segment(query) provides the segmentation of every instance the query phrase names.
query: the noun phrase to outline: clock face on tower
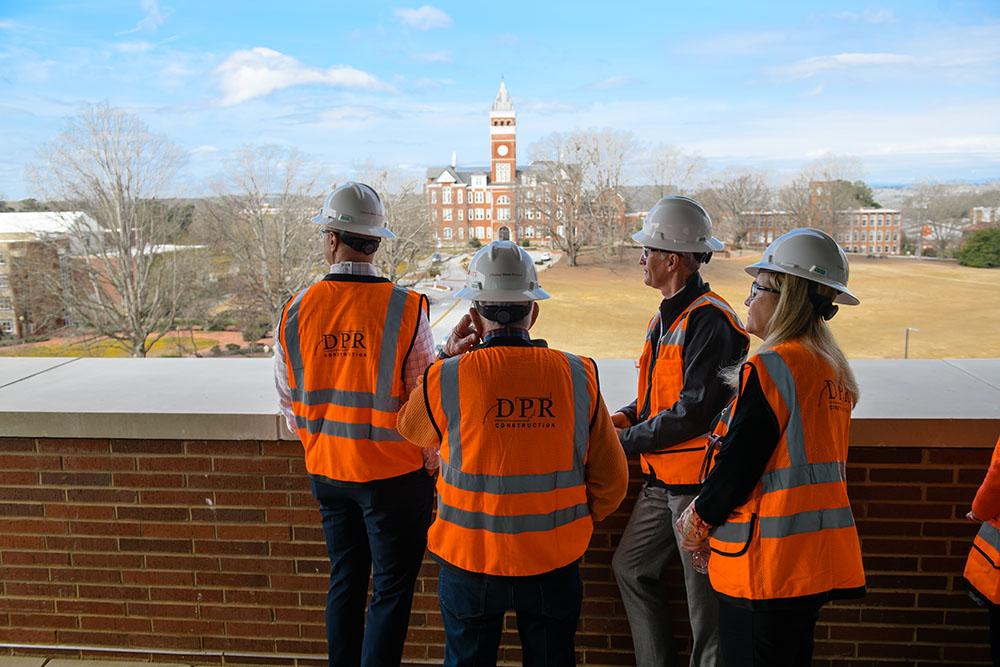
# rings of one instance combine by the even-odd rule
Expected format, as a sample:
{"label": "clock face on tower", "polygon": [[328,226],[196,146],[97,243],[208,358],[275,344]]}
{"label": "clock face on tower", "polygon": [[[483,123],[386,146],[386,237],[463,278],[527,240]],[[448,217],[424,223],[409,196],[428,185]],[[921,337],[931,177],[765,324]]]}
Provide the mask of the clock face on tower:
{"label": "clock face on tower", "polygon": [[503,156],[507,155],[508,151],[509,150],[507,146],[503,144],[502,144],[497,147],[496,151],[499,156]]}

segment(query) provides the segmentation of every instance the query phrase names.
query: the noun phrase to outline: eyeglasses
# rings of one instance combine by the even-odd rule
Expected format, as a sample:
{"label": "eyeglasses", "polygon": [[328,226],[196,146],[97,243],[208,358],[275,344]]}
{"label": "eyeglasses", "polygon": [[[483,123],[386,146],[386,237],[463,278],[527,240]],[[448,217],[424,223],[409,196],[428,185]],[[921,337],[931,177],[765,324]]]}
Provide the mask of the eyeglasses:
{"label": "eyeglasses", "polygon": [[664,253],[666,254],[671,252],[671,251],[654,248],[646,247],[644,245],[642,253],[642,258],[647,259],[651,253]]}
{"label": "eyeglasses", "polygon": [[755,299],[761,291],[766,292],[777,294],[782,293],[778,290],[774,289],[761,285],[756,282],[752,282],[750,290],[750,299],[751,301]]}

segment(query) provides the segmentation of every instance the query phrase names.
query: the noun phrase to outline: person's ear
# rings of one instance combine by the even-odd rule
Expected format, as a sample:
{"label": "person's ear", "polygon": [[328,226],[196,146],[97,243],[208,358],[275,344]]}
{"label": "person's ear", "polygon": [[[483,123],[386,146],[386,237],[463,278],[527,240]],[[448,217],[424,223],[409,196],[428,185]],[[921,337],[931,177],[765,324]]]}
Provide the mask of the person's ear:
{"label": "person's ear", "polygon": [[539,312],[539,307],[537,302],[532,302],[532,310],[530,320],[527,328],[530,329],[533,325],[537,319]]}

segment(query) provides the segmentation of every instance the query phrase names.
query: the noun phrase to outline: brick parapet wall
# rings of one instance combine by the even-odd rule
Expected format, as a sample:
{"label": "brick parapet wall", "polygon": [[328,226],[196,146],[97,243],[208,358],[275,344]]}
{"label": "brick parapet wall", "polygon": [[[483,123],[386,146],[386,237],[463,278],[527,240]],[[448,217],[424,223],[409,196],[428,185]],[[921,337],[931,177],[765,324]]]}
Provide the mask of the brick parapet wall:
{"label": "brick parapet wall", "polygon": [[[328,567],[316,506],[306,482],[299,443],[286,441],[208,441],[0,438],[0,646],[0,655],[98,655],[77,646],[108,649],[102,656],[209,663],[319,664],[325,651],[323,608]],[[861,537],[870,593],[863,601],[827,605],[820,614],[815,665],[923,664],[989,664],[985,614],[966,597],[960,577],[976,527],[963,518],[990,459],[989,448],[855,446],[848,465],[850,494]],[[623,507],[600,525],[582,562],[585,597],[577,641],[579,663],[590,665],[634,664],[628,626],[610,567],[611,556],[640,485],[636,480]],[[444,638],[436,595],[437,565],[427,560],[418,580],[405,656],[412,663],[441,662]],[[676,633],[685,652],[690,639],[680,574],[675,563],[670,574]],[[518,664],[520,657],[514,620],[508,617],[500,659]],[[26,646],[60,645],[63,651]]]}

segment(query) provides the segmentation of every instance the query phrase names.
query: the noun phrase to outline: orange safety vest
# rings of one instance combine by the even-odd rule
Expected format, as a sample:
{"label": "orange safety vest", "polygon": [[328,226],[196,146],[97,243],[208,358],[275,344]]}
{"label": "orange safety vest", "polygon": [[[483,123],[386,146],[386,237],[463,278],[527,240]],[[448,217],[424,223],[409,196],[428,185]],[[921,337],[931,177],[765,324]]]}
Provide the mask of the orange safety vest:
{"label": "orange safety vest", "polygon": [[713,554],[708,564],[712,588],[722,595],[750,601],[772,600],[835,593],[831,597],[859,597],[864,594],[865,579],[859,542],[847,492],[846,477],[851,398],[846,388],[837,382],[828,364],[795,340],[754,356],[748,361],[757,371],[763,392],[778,421],[781,437],[760,480],[746,503],[734,510],[726,522],[709,533]]}
{"label": "orange safety vest", "polygon": [[[651,319],[647,329],[647,335],[639,365],[639,374],[637,406],[642,413],[647,405],[650,419],[661,411],[670,409],[679,400],[684,384],[683,351],[689,318],[694,309],[713,306],[723,312],[733,327],[743,335],[748,336],[738,317],[726,301],[710,290],[695,299],[668,327],[661,330],[656,360],[653,364],[653,334],[660,317],[659,312]],[[683,485],[698,484],[709,438],[709,432],[654,452],[641,454],[641,470],[648,476],[651,471],[657,480],[667,485]]]}
{"label": "orange safety vest", "polygon": [[[994,517],[982,523],[979,531],[974,540],[973,545],[968,557],[964,573],[965,579],[983,596],[995,604],[1000,604],[1000,517]],[[1000,441],[999,439],[991,459],[991,466],[1000,454]]]}
{"label": "orange safety vest", "polygon": [[431,365],[424,381],[426,405],[441,439],[441,474],[438,480],[438,514],[428,533],[428,549],[438,558],[463,570],[501,576],[528,576],[549,572],[578,560],[587,549],[593,529],[585,485],[585,471],[591,422],[600,404],[597,370],[593,360],[542,347],[501,346],[484,348]]}
{"label": "orange safety vest", "polygon": [[395,477],[421,468],[423,464],[420,448],[408,442],[396,431],[397,413],[406,397],[402,371],[417,331],[421,308],[427,309],[426,296],[399,287],[384,279],[335,274],[297,294],[285,307],[278,333],[285,352],[287,373],[298,434],[304,447],[306,470],[316,481],[364,482]]}

